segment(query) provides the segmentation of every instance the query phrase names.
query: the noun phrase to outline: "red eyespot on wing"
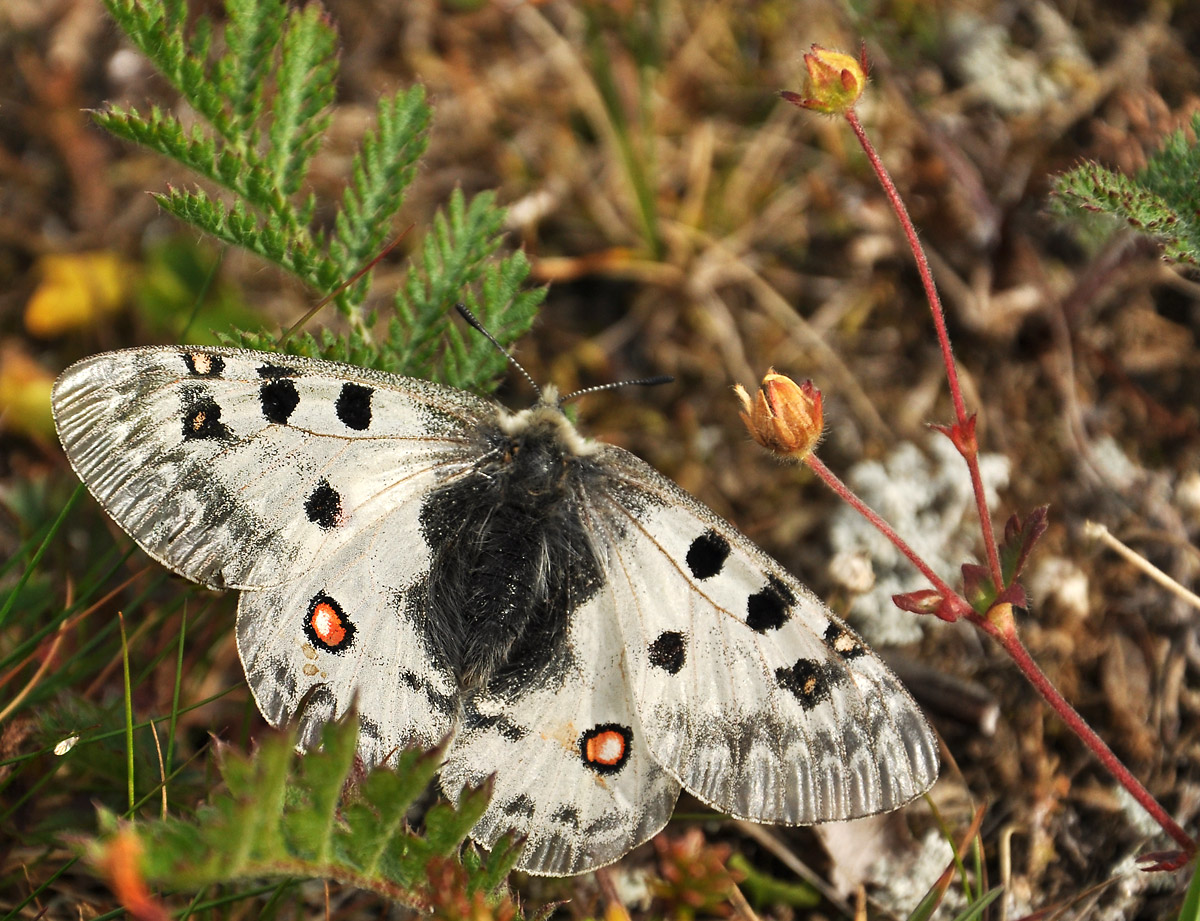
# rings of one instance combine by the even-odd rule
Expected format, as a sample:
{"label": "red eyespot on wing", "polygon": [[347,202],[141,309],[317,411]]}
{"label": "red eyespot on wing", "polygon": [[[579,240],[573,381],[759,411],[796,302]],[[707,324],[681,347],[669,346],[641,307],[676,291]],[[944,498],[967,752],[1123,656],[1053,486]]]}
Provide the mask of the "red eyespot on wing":
{"label": "red eyespot on wing", "polygon": [[304,632],[316,648],[335,653],[341,653],[352,644],[355,628],[338,602],[330,596],[322,592],[317,595],[310,601],[304,624]]}
{"label": "red eyespot on wing", "polygon": [[345,640],[346,631],[338,612],[329,603],[321,603],[314,610],[312,617],[312,624],[314,630],[322,641],[331,646],[338,646]]}
{"label": "red eyespot on wing", "polygon": [[617,773],[627,762],[632,735],[631,728],[615,724],[601,724],[584,733],[580,740],[580,750],[583,762],[597,773],[604,774]]}

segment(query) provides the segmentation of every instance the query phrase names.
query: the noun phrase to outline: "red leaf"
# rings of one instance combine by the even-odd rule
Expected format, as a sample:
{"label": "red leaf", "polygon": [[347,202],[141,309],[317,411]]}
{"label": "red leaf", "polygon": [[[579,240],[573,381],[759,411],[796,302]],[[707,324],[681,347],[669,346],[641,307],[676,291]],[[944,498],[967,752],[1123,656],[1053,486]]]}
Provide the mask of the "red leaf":
{"label": "red leaf", "polygon": [[893,603],[901,609],[912,613],[924,615],[933,615],[950,622],[958,620],[958,615],[946,601],[940,593],[933,590],[921,590],[892,596]]}

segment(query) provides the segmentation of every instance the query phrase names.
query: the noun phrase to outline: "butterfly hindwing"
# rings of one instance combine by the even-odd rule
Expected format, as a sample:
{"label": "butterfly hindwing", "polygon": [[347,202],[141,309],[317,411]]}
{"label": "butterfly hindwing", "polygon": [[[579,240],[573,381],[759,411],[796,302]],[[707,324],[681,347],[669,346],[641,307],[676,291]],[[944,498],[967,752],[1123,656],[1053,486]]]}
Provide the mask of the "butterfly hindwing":
{"label": "butterfly hindwing", "polygon": [[724,812],[752,820],[797,824],[852,818],[894,809],[923,792],[935,780],[938,761],[936,739],[914,701],[877,656],[805,588],[724,521],[631,454],[609,447],[605,452],[607,465],[616,475],[614,488],[597,493],[597,526],[605,529],[613,553],[608,578],[615,598],[613,608],[625,640],[633,694],[652,755],[694,795]]}
{"label": "butterfly hindwing", "polygon": [[57,381],[52,399],[60,436],[74,467],[104,508],[148,553],[182,575],[213,587],[258,587],[278,584],[287,574],[311,568],[337,530],[357,527],[355,516],[379,517],[414,488],[404,485],[412,476],[470,457],[466,433],[492,406],[463,391],[330,362],[238,350],[198,348],[140,348],[98,355],[73,365]]}
{"label": "butterfly hindwing", "polygon": [[358,756],[366,768],[385,762],[406,747],[430,748],[453,731],[458,714],[458,688],[451,674],[438,659],[423,633],[423,602],[429,555],[421,539],[418,519],[420,504],[418,492],[408,501],[388,510],[387,515],[360,524],[339,543],[331,542],[311,569],[276,587],[241,592],[237,623],[238,648],[249,684],[261,711],[272,725],[300,724],[300,744],[307,748],[319,741],[321,725],[356,706],[361,726]]}
{"label": "butterfly hindwing", "polygon": [[471,836],[489,848],[503,832],[514,831],[527,839],[517,866],[527,872],[551,875],[575,874],[610,863],[663,828],[679,794],[679,785],[650,755],[627,684],[623,645],[616,631],[596,627],[612,621],[611,598],[602,590],[575,613],[562,657],[519,688],[475,694],[467,702],[462,726],[442,773],[442,787],[453,800],[465,784],[478,784],[494,772],[494,793],[488,809]]}

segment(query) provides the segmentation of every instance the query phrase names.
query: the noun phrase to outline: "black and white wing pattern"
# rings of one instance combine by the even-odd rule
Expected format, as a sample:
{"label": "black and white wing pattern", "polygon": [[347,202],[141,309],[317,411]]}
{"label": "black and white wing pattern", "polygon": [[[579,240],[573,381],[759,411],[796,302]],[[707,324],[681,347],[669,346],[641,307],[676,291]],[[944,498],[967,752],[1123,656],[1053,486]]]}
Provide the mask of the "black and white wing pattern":
{"label": "black and white wing pattern", "polygon": [[422,498],[436,484],[471,466],[478,454],[470,435],[496,407],[463,391],[334,363],[230,348],[139,348],[95,356],[72,366],[57,380],[52,399],[59,435],[75,470],[110,516],[150,555],[177,573],[214,588],[240,588],[237,642],[249,682],[264,716],[278,726],[300,715],[306,744],[317,739],[320,723],[358,703],[363,727],[360,755],[368,765],[407,745],[430,746],[453,730],[458,705],[452,676],[431,654],[409,596],[428,570],[428,552],[415,525]]}
{"label": "black and white wing pattern", "polygon": [[771,823],[806,824],[860,817],[895,809],[924,792],[936,780],[939,759],[935,737],[913,699],[875,653],[803,586],[724,520],[637,458],[617,448],[605,447],[598,461],[610,476],[610,486],[592,491],[593,518],[610,548],[608,610],[591,616],[618,625],[626,647],[628,684],[652,756],[687,790],[719,810],[738,817]]}
{"label": "black and white wing pattern", "polygon": [[141,348],[96,356],[65,370],[52,393],[56,424],[73,467],[107,512],[156,560],[205,586],[240,589],[236,639],[248,682],[264,716],[275,726],[298,721],[302,746],[315,744],[322,724],[357,705],[362,726],[358,754],[366,766],[385,762],[402,747],[432,745],[452,735],[440,781],[448,796],[493,776],[494,798],[471,836],[487,847],[512,830],[528,841],[517,866],[530,872],[565,876],[613,862],[666,824],[681,787],[731,816],[799,825],[895,809],[930,787],[939,763],[933,733],[909,695],[874,653],[806,589],[728,524],[628,452],[586,440],[568,422],[551,387],[532,408],[515,413],[462,391],[346,365],[227,348]]}
{"label": "black and white wing pattern", "polygon": [[626,680],[627,664],[620,634],[589,618],[592,609],[585,605],[572,623],[561,658],[520,687],[473,695],[467,705],[462,727],[442,772],[442,787],[453,800],[465,784],[477,784],[494,772],[494,794],[488,810],[471,835],[489,848],[501,834],[513,829],[527,839],[518,866],[529,872],[548,875],[572,875],[611,863],[659,831],[668,821],[679,794],[679,783],[651,756]]}

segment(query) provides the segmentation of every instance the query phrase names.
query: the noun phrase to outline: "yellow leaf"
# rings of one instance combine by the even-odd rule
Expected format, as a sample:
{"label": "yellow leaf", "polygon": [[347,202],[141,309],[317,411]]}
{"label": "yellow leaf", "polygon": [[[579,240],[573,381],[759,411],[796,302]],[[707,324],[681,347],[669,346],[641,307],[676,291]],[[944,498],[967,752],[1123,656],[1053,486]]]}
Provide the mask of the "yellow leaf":
{"label": "yellow leaf", "polygon": [[119,308],[125,296],[130,269],[115,252],[103,250],[83,253],[45,255],[39,261],[41,281],[26,305],[25,324],[29,333],[38,337],[49,338],[76,329],[93,325]]}
{"label": "yellow leaf", "polygon": [[35,437],[51,437],[55,430],[49,402],[54,378],[14,343],[5,343],[0,349],[0,421],[5,429]]}

